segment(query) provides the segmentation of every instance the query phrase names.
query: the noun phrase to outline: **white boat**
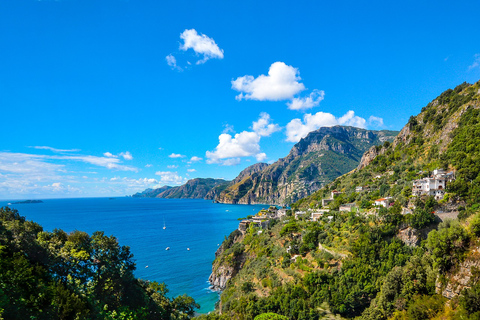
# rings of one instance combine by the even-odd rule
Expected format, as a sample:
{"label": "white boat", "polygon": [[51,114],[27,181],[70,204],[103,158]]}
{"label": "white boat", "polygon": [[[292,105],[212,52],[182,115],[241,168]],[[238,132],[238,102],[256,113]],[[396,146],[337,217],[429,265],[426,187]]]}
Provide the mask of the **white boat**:
{"label": "white boat", "polygon": [[170,250],[170,247],[168,247],[164,250],[168,250],[166,251]]}
{"label": "white boat", "polygon": [[191,250],[189,249],[191,248],[187,248],[187,251]]}
{"label": "white boat", "polygon": [[165,230],[166,229],[165,220],[164,218],[164,224],[163,229]]}

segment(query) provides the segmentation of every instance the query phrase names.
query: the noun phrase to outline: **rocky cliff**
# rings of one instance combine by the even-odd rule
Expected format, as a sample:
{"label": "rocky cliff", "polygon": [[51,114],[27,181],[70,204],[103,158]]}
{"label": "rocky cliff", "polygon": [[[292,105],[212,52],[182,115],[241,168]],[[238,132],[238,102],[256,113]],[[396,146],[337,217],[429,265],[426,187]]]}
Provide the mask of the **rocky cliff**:
{"label": "rocky cliff", "polygon": [[221,291],[225,289],[229,280],[238,273],[242,266],[245,259],[242,246],[239,245],[245,236],[238,230],[233,231],[217,250],[215,254],[215,260],[212,265],[212,272],[209,278],[212,290]]}
{"label": "rocky cliff", "polygon": [[335,126],[333,127],[324,127],[310,133],[293,147],[287,157],[280,159],[275,163],[260,170],[253,171],[249,174],[239,175],[228,188],[221,192],[217,198],[219,202],[226,203],[253,204],[257,203],[266,204],[289,204],[309,195],[337,177],[350,171],[357,166],[364,152],[372,146],[393,140],[398,131],[373,131],[351,127]]}
{"label": "rocky cliff", "polygon": [[132,196],[135,197],[165,198],[172,198],[211,199],[215,196],[215,189],[218,193],[226,187],[231,182],[222,179],[202,178],[196,178],[188,181],[183,185],[176,187],[165,186],[157,189],[148,189],[141,193],[138,193]]}
{"label": "rocky cliff", "polygon": [[132,196],[132,197],[141,198],[154,198],[158,195],[169,189],[173,188],[169,186],[163,186],[163,187],[155,189],[147,189],[142,192],[137,193],[133,195]]}

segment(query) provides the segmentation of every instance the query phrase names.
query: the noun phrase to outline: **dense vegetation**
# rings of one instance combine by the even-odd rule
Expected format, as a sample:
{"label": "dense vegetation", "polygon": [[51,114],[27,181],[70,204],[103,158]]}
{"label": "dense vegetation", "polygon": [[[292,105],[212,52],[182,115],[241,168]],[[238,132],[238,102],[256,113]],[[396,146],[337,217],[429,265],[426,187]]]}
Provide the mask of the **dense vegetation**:
{"label": "dense vegetation", "polygon": [[[221,313],[202,317],[208,319],[250,319],[273,312],[291,319],[332,319],[336,317],[366,319],[480,319],[480,271],[471,266],[468,282],[461,292],[454,292],[447,305],[443,292],[449,286],[455,285],[454,276],[459,272],[461,264],[478,265],[480,237],[480,158],[480,81],[474,85],[463,84],[445,92],[425,107],[419,115],[412,118],[393,143],[386,142],[375,149],[376,157],[365,167],[337,179],[319,191],[299,201],[292,206],[293,211],[322,208],[321,199],[329,198],[332,190],[341,192],[329,205],[330,212],[317,222],[307,221],[288,216],[264,231],[250,227],[242,241],[231,245],[236,251],[232,259],[243,265],[222,294],[219,309]],[[438,201],[431,197],[412,197],[412,180],[429,176],[437,167],[455,171],[455,181],[448,184],[446,196]],[[433,212],[452,209],[458,213],[459,220],[446,220],[440,224]],[[412,230],[421,240],[407,246],[401,239],[399,230]],[[374,207],[374,199],[391,196],[392,207]],[[340,205],[353,202],[355,208],[350,212],[339,212]],[[357,192],[357,186],[363,186],[362,190]]]}
{"label": "dense vegetation", "polygon": [[115,237],[106,235],[102,232],[95,232],[91,236],[82,231],[75,231],[69,234],[59,229],[49,232],[44,231],[40,225],[32,221],[28,221],[15,210],[6,207],[0,209],[0,319],[8,320],[13,319],[186,319],[191,317],[198,306],[191,297],[181,296],[171,299],[166,296],[168,290],[164,284],[136,279],[133,274],[135,267],[132,255],[128,247],[119,245]]}

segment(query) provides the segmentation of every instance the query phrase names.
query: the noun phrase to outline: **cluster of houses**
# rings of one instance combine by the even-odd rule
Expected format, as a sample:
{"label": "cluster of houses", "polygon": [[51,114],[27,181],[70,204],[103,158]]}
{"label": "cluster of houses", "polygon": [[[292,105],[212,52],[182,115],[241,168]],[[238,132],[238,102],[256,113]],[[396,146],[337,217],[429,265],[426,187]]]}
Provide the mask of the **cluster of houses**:
{"label": "cluster of houses", "polygon": [[244,234],[251,224],[255,226],[263,229],[267,228],[269,224],[271,219],[279,219],[286,215],[286,208],[279,209],[275,206],[271,206],[266,210],[262,210],[256,215],[249,219],[243,219],[239,224],[238,230]]}
{"label": "cluster of houses", "polygon": [[[417,196],[427,195],[428,196],[434,196],[436,200],[442,199],[445,194],[445,189],[448,182],[455,180],[455,176],[454,172],[447,172],[442,169],[436,169],[430,177],[419,179],[413,181],[412,195]],[[279,219],[286,214],[287,208],[278,209],[276,206],[271,206],[266,210],[262,210],[256,215],[249,219],[242,220],[239,225],[238,229],[242,232],[246,231],[250,225],[254,225],[263,229],[267,228],[271,219]],[[310,221],[317,221],[330,211],[328,209],[309,209],[306,211],[296,211],[294,215],[296,219],[307,216]],[[394,202],[392,197],[385,197],[373,201],[376,207],[388,207],[392,206]],[[326,207],[335,200],[333,199],[342,193],[336,190],[332,190],[329,198],[322,199],[322,207]],[[346,203],[339,206],[339,211],[350,212],[356,208],[354,203]],[[371,189],[367,186],[357,186],[355,189],[356,192],[368,191]],[[333,216],[328,216],[328,220],[332,220]]]}

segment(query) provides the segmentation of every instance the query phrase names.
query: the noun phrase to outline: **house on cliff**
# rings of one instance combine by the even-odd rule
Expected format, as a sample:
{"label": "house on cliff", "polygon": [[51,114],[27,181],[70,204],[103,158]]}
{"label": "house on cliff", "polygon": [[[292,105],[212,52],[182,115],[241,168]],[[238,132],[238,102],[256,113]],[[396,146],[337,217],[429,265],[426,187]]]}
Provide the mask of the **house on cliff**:
{"label": "house on cliff", "polygon": [[420,196],[425,195],[430,196],[434,196],[437,201],[443,198],[445,194],[445,190],[447,183],[454,180],[455,178],[454,172],[450,172],[446,173],[444,169],[437,169],[433,171],[433,176],[415,180],[413,181],[412,194],[415,196]]}

